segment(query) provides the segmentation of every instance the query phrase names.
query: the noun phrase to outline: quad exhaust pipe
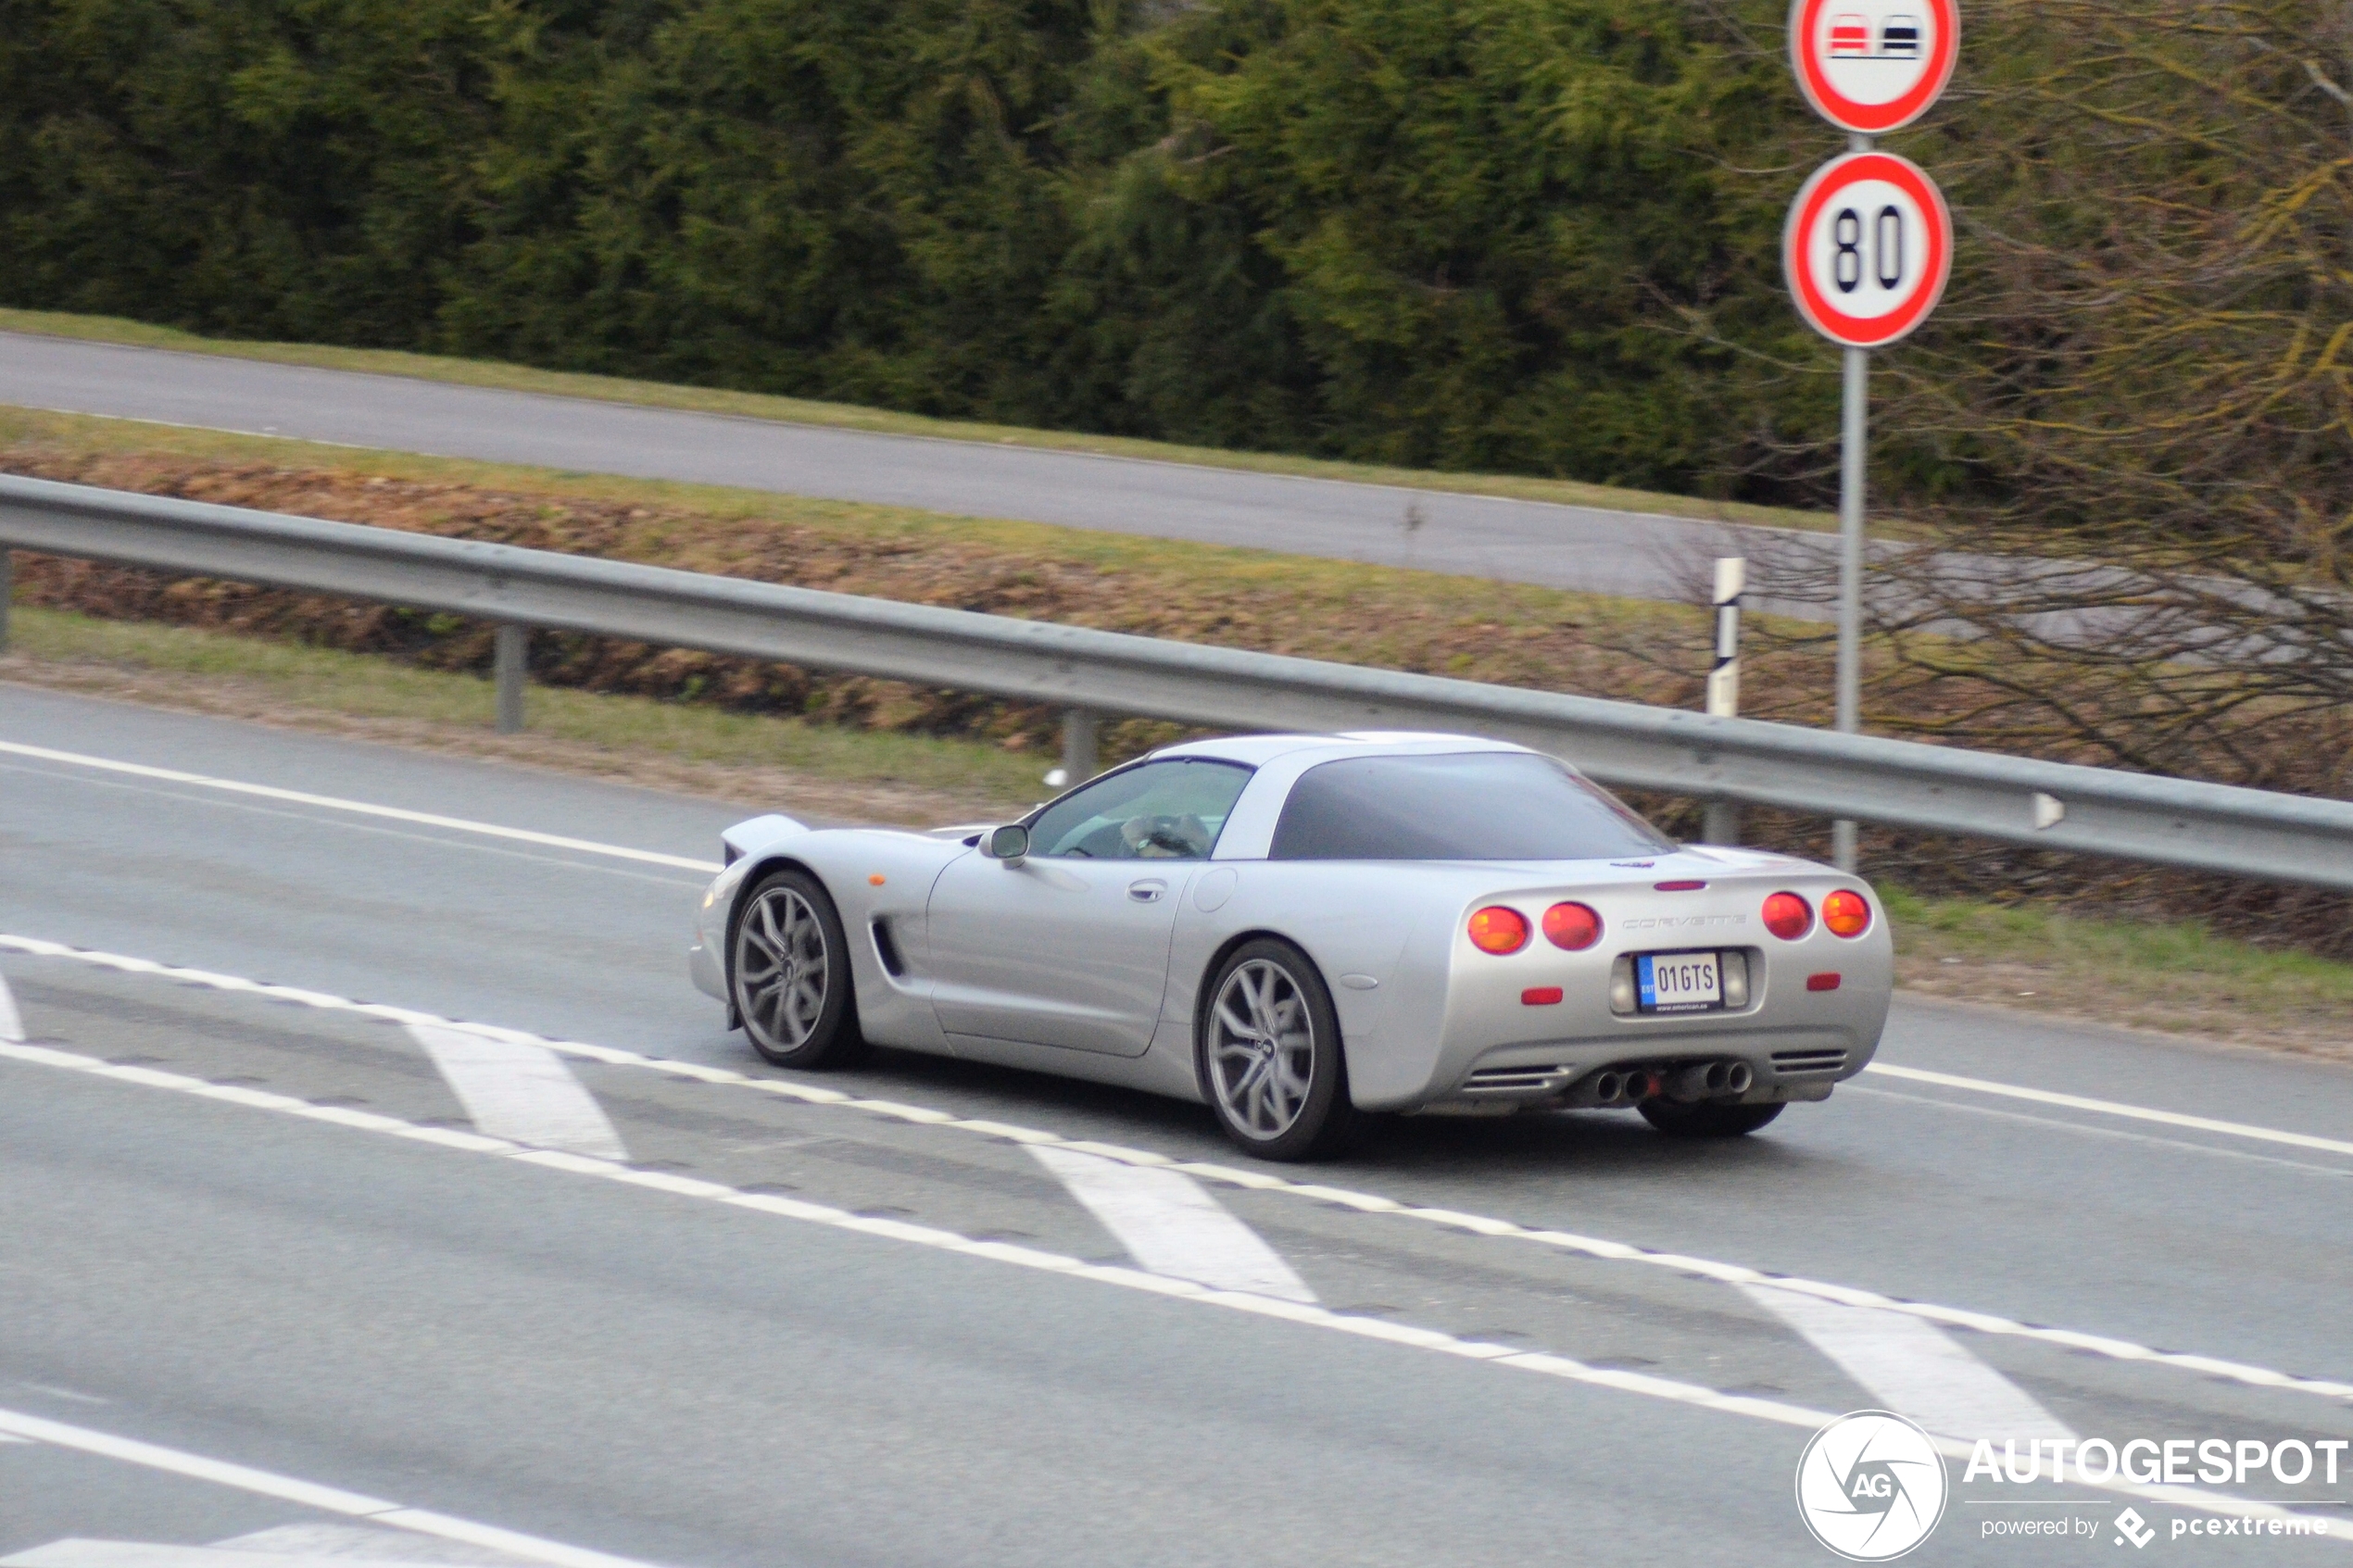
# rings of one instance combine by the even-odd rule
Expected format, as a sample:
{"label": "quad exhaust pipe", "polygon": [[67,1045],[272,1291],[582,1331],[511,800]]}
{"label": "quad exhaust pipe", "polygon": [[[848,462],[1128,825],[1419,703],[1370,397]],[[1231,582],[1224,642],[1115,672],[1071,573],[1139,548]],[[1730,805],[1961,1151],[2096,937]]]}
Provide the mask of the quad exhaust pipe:
{"label": "quad exhaust pipe", "polygon": [[1604,1070],[1589,1080],[1581,1092],[1572,1091],[1571,1101],[1604,1108],[1633,1106],[1660,1094],[1681,1104],[1744,1095],[1755,1085],[1754,1072],[1746,1062],[1736,1060],[1721,1060],[1663,1071],[1642,1068]]}

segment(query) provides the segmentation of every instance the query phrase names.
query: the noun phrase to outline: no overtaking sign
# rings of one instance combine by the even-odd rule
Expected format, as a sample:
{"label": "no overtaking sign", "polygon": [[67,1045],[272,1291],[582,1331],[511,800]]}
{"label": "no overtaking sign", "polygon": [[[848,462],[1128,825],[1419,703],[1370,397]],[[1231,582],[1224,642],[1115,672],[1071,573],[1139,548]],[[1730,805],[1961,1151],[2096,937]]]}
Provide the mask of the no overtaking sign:
{"label": "no overtaking sign", "polygon": [[1792,65],[1802,91],[1817,112],[1843,130],[1874,135],[1908,124],[1938,99],[1950,79],[1958,55],[1959,21],[1956,0],[1793,0],[1788,32]]}

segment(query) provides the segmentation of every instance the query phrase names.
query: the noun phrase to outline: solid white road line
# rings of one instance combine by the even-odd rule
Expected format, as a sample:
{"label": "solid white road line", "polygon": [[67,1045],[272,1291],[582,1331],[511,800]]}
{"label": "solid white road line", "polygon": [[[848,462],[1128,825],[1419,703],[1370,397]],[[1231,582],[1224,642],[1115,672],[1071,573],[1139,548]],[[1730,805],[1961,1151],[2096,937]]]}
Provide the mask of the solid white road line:
{"label": "solid white road line", "polygon": [[2074,1436],[2065,1424],[2011,1382],[1953,1340],[1944,1330],[1920,1319],[1874,1308],[1851,1306],[1770,1286],[1743,1286],[1744,1294],[1780,1317],[1886,1407],[1910,1417],[1936,1435],[1961,1440]]}
{"label": "solid white road line", "polygon": [[357,1559],[348,1556],[291,1555],[210,1547],[69,1537],[0,1559],[0,1568],[434,1568],[434,1560],[388,1556]]}
{"label": "solid white road line", "polygon": [[399,1023],[420,1022],[535,1043],[569,1056],[717,1085],[1034,1147],[1063,1147],[1143,1167],[1169,1169],[1218,1185],[1280,1193],[1371,1214],[1389,1215],[1483,1236],[1531,1243],[1592,1260],[1654,1267],[1729,1285],[1767,1284],[1848,1304],[1881,1309],[1982,1333],[2020,1337],[2118,1361],[2161,1365],[2238,1383],[2339,1399],[2353,1399],[2353,1382],[2298,1376],[2273,1369],[2022,1322],[1976,1311],[1892,1298],[1866,1289],[1767,1272],[1741,1265],[1456,1210],[1408,1204],[1377,1194],[1295,1180],[1265,1171],[1177,1160],[1166,1155],[985,1119],[965,1118],[929,1108],[855,1096],[827,1086],[579,1042],[548,1039],[500,1026],[456,1022],[436,1015],[32,938],[0,935],[1,949]]}
{"label": "solid white road line", "polygon": [[723,868],[715,862],[463,819],[78,754],[19,743],[0,742],[0,753],[268,799],[673,868],[714,874]]}
{"label": "solid white road line", "polygon": [[1134,1165],[1063,1148],[1033,1144],[1029,1150],[1118,1238],[1139,1263],[1151,1272],[1294,1301],[1312,1302],[1317,1298],[1284,1259],[1193,1179],[1175,1170]]}
{"label": "solid white road line", "polygon": [[[347,1108],[321,1106],[296,1098],[26,1044],[0,1044],[2,1058],[358,1130],[375,1132],[445,1149],[489,1155],[544,1169],[759,1212],[949,1253],[1091,1282],[1419,1350],[1801,1429],[1817,1430],[1834,1418],[1831,1412],[1642,1374],[1591,1366],[1566,1356],[1530,1351],[1388,1321],[1067,1256],[837,1208],[556,1150],[525,1149],[505,1140],[423,1125]],[[283,1478],[260,1476],[270,1486],[297,1490],[310,1506],[516,1551],[506,1533]],[[2281,1505],[2200,1492],[2197,1488],[2148,1486],[2119,1478],[2089,1486],[2227,1516],[2262,1519],[2304,1517]],[[56,1424],[0,1411],[0,1427],[47,1440]],[[534,1554],[534,1561],[604,1568],[616,1561],[585,1552],[576,1559]],[[173,1454],[179,1464],[259,1476],[259,1473]],[[1947,1437],[1938,1447],[1950,1457],[1967,1458],[1969,1446]],[[535,1541],[541,1553],[576,1549]],[[105,1438],[119,1446],[145,1449],[148,1446]]]}
{"label": "solid white road line", "polygon": [[[528,1562],[560,1568],[650,1568],[645,1563],[321,1485],[0,1408],[0,1431],[33,1441],[220,1486],[330,1513],[357,1518],[418,1534],[489,1548]],[[62,1055],[29,1046],[0,1047],[45,1056]]]}
{"label": "solid white road line", "polygon": [[490,1036],[439,1025],[410,1022],[407,1032],[426,1050],[481,1132],[527,1146],[568,1150],[623,1161],[629,1157],[617,1130],[599,1104],[578,1081],[560,1055],[537,1043]]}
{"label": "solid white road line", "polygon": [[282,1568],[288,1557],[333,1564],[335,1568],[367,1568],[368,1563],[390,1562],[405,1564],[472,1565],[475,1568],[511,1568],[520,1561],[511,1555],[446,1539],[426,1539],[373,1525],[332,1522],[310,1522],[271,1527],[211,1543],[215,1549],[256,1555],[244,1568]]}
{"label": "solid white road line", "polygon": [[4,976],[0,976],[0,1042],[22,1042],[26,1037],[20,1012]]}
{"label": "solid white road line", "polygon": [[444,1539],[430,1540],[377,1526],[336,1522],[310,1522],[276,1526],[214,1542],[213,1549],[253,1554],[244,1568],[282,1568],[289,1558],[343,1568],[366,1568],[369,1563],[472,1565],[475,1568],[512,1568],[521,1561],[506,1553]]}
{"label": "solid white road line", "polygon": [[2353,1142],[2078,1096],[1874,1061],[1866,1068],[1867,1072],[1919,1083],[2254,1140],[2353,1156]]}

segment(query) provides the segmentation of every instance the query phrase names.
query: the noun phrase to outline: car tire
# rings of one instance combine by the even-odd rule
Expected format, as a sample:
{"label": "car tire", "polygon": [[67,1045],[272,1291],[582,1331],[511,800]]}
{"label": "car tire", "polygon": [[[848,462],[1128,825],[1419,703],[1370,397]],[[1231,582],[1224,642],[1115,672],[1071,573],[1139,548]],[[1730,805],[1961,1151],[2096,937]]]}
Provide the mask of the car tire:
{"label": "car tire", "polygon": [[729,943],[729,991],[731,1003],[752,1047],[765,1060],[782,1067],[808,1070],[844,1066],[858,1058],[864,1045],[858,1027],[847,937],[836,906],[818,880],[802,871],[786,868],[763,876],[739,904]]}
{"label": "car tire", "polygon": [[1361,1132],[1364,1118],[1352,1103],[1337,1011],[1317,969],[1302,951],[1289,942],[1265,937],[1243,943],[1211,975],[1197,1027],[1197,1064],[1205,1097],[1229,1141],[1255,1158],[1280,1162],[1328,1158],[1343,1152]]}
{"label": "car tire", "polygon": [[1655,1096],[1641,1102],[1639,1111],[1658,1131],[1672,1136],[1726,1138],[1743,1135],[1757,1131],[1777,1118],[1784,1109],[1783,1104],[1680,1104]]}

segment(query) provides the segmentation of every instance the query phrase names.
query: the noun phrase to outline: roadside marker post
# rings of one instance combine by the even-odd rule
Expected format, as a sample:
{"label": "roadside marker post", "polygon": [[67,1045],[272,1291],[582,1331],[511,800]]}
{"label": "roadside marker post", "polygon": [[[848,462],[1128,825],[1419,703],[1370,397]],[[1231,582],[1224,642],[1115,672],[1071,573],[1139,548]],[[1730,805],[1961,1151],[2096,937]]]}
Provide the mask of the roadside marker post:
{"label": "roadside marker post", "polygon": [[[1793,0],[1788,42],[1793,71],[1810,106],[1849,134],[1849,151],[1815,171],[1791,206],[1783,238],[1784,270],[1795,305],[1806,323],[1843,348],[1840,517],[1841,530],[1835,724],[1841,734],[1859,732],[1861,593],[1868,447],[1869,353],[1907,336],[1934,309],[1949,275],[1953,239],[1950,213],[1930,176],[1904,158],[1875,151],[1873,137],[1915,121],[1943,94],[1957,59],[1960,26],[1957,0]],[[1852,820],[1833,823],[1833,859],[1843,872],[1856,867],[1856,828]]]}
{"label": "roadside marker post", "polygon": [[[1745,558],[1720,558],[1716,560],[1712,598],[1715,610],[1714,664],[1706,683],[1705,710],[1710,717],[1738,717],[1740,671],[1738,653],[1741,600],[1745,589]],[[1736,803],[1719,798],[1706,802],[1703,833],[1704,842],[1728,846],[1736,842],[1740,833],[1740,812]]]}

